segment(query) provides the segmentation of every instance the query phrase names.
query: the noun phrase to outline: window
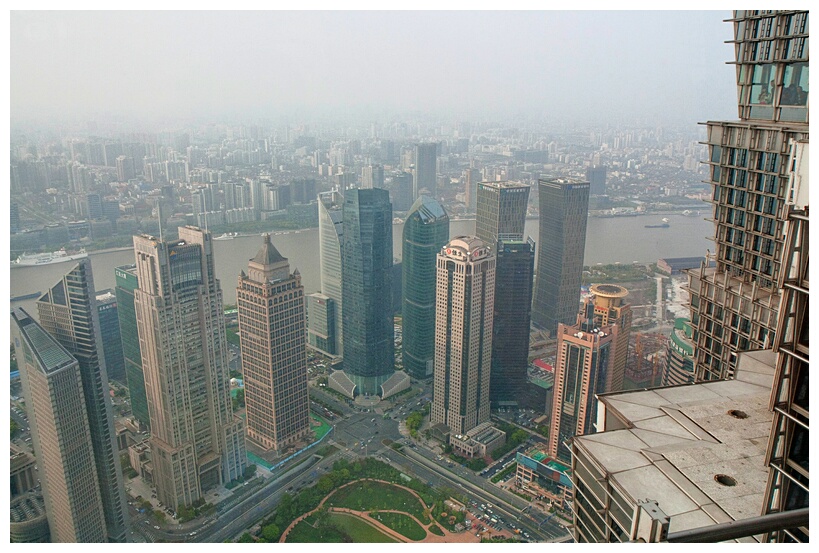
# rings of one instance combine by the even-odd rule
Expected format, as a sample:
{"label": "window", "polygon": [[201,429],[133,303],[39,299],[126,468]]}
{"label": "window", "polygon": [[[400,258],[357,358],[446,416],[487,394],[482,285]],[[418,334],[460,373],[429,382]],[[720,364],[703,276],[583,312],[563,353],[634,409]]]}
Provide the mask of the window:
{"label": "window", "polygon": [[806,106],[809,87],[809,71],[807,63],[794,63],[786,65],[784,75],[783,89],[780,104],[791,106]]}
{"label": "window", "polygon": [[752,82],[750,104],[762,104],[769,105],[772,103],[774,88],[775,68],[774,64],[762,64],[754,66],[752,77]]}

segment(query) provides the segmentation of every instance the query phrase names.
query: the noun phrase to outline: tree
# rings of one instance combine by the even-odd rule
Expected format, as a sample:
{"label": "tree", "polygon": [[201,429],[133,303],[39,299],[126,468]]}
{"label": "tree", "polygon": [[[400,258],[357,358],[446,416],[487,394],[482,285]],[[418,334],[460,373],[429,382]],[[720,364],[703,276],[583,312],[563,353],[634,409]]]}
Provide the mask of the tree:
{"label": "tree", "polygon": [[278,539],[281,534],[279,527],[275,524],[270,524],[263,527],[262,532],[262,537],[269,542],[274,542]]}
{"label": "tree", "polygon": [[11,434],[10,435],[12,439],[14,438],[19,431],[20,427],[19,426],[14,419],[11,419],[10,424],[10,430]]}
{"label": "tree", "polygon": [[250,479],[251,478],[255,475],[257,468],[258,467],[254,464],[249,464],[245,469],[243,473],[243,477],[246,479]]}
{"label": "tree", "polygon": [[255,541],[254,540],[252,536],[249,532],[245,532],[240,538],[237,543],[252,543]]}

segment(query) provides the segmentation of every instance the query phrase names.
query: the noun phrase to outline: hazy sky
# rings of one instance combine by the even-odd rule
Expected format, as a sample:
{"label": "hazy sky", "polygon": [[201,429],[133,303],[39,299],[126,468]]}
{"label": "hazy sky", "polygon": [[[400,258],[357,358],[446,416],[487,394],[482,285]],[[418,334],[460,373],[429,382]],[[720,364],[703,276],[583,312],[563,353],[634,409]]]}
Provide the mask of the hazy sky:
{"label": "hazy sky", "polygon": [[112,115],[130,119],[171,117],[278,116],[294,113],[404,112],[444,114],[477,118],[528,113],[538,116],[626,121],[637,118],[694,122],[736,116],[736,93],[731,46],[723,43],[733,34],[728,11],[436,12],[167,12],[75,12],[13,11],[10,15],[10,94],[12,119]]}

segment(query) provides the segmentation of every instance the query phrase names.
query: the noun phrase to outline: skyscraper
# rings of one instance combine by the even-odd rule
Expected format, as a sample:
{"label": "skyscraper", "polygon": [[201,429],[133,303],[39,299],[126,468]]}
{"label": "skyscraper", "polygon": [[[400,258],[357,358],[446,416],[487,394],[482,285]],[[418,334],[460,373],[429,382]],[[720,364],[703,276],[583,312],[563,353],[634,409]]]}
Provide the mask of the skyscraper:
{"label": "skyscraper", "polygon": [[24,393],[29,407],[33,442],[51,535],[51,542],[106,542],[108,537],[91,436],[81,369],[77,360],[21,308],[12,310],[12,335],[20,367]]}
{"label": "skyscraper", "polygon": [[416,200],[422,193],[434,198],[437,196],[437,144],[433,143],[421,143],[415,145],[415,167],[413,185],[413,200]]}
{"label": "skyscraper", "polygon": [[329,355],[336,355],[337,335],[340,329],[336,329],[335,301],[320,292],[306,295],[306,310],[308,331],[307,336],[307,342],[308,346]]}
{"label": "skyscraper", "polygon": [[179,239],[165,242],[148,235],[134,236],[134,245],[139,288],[133,292],[151,428],[151,444],[154,482],[159,500],[174,510],[197,501],[208,490],[241,476],[246,465],[243,421],[232,414],[227,361],[227,346],[221,288],[214,269],[212,238],[208,232],[190,226],[179,228]]}
{"label": "skyscraper", "polygon": [[499,239],[503,238],[520,241],[523,237],[530,187],[523,184],[500,181],[498,182],[478,182],[477,190],[476,235],[494,250]]}
{"label": "skyscraper", "polygon": [[109,542],[124,542],[126,537],[126,516],[122,475],[115,438],[113,417],[104,355],[100,348],[102,341],[91,262],[89,258],[83,258],[56,284],[37,301],[38,316],[43,329],[53,336],[78,362],[82,383],[89,427],[85,430],[90,434],[93,451],[93,459],[96,469]]}
{"label": "skyscraper", "polygon": [[663,374],[662,385],[667,386],[683,384],[694,381],[693,366],[693,359],[694,347],[692,337],[691,320],[684,318],[676,318],[675,324],[668,341],[666,353],[666,366]]}
{"label": "skyscraper", "polygon": [[492,343],[490,399],[493,406],[519,405],[527,384],[527,377],[535,249],[534,241],[530,237],[525,240],[499,240],[496,247],[496,271],[494,301]]}
{"label": "skyscraper", "polygon": [[298,271],[290,274],[289,263],[271,243],[269,235],[265,233],[260,251],[249,261],[247,273],[240,273],[237,289],[237,304],[247,419],[247,435],[250,440],[265,450],[275,450],[279,453],[306,437],[310,433],[307,376],[304,291]]}
{"label": "skyscraper", "polygon": [[126,380],[129,392],[132,413],[141,426],[146,428],[150,426],[143,370],[134,300],[134,291],[139,288],[135,265],[115,267],[117,307],[117,315],[119,321]]}
{"label": "skyscraper", "polygon": [[632,318],[631,305],[623,302],[629,291],[621,286],[613,284],[595,284],[590,287],[591,294],[585,299],[582,311],[584,319],[593,321],[593,327],[599,327],[610,326],[614,339],[611,367],[607,374],[606,382],[600,392],[615,392],[623,389],[625,371],[628,358],[628,350]]}
{"label": "skyscraper", "polygon": [[586,169],[586,179],[590,184],[590,195],[606,195],[606,185],[607,167],[603,166],[591,166]]}
{"label": "skyscraper", "polygon": [[383,166],[379,165],[369,165],[362,168],[362,176],[361,189],[384,188],[384,173]]}
{"label": "skyscraper", "polygon": [[565,445],[566,440],[574,436],[591,433],[596,419],[597,403],[595,394],[603,392],[611,359],[614,338],[610,327],[593,328],[593,321],[587,320],[572,326],[560,324],[558,328],[557,354],[549,439],[549,454],[565,462],[571,462],[571,452]]}
{"label": "skyscraper", "polygon": [[787,175],[793,161],[788,144],[808,137],[808,11],[775,11],[737,10],[732,20],[734,28],[731,42],[735,44],[739,121],[711,121],[707,122],[708,177],[712,190],[716,267],[688,271],[692,327],[696,347],[694,363],[697,380],[721,379],[733,374],[738,351],[771,347],[774,342],[781,295],[777,287],[783,262],[781,240],[784,230]]}
{"label": "skyscraper", "polygon": [[581,286],[588,211],[589,183],[580,180],[567,178],[539,179],[539,243],[537,272],[532,313],[532,322],[554,335],[559,323],[574,324],[579,308],[580,284]]}
{"label": "skyscraper", "polygon": [[394,373],[394,341],[391,274],[393,262],[392,247],[392,212],[388,191],[381,189],[347,190],[343,202],[342,291],[343,302],[342,325],[344,348],[344,372],[357,387],[357,393],[374,395],[378,393],[381,385]]}
{"label": "skyscraper", "polygon": [[342,206],[343,198],[339,192],[334,191],[319,194],[318,198],[319,226],[319,252],[321,292],[334,302],[335,330],[335,340],[332,351],[323,351],[331,355],[343,355],[342,313],[342,261],[341,250],[343,238],[343,215]]}
{"label": "skyscraper", "polygon": [[97,293],[96,298],[97,308],[99,315],[100,328],[102,339],[102,348],[104,353],[106,369],[109,380],[114,380],[122,384],[126,384],[122,344],[119,324],[117,299],[113,289],[107,289]]}
{"label": "skyscraper", "polygon": [[453,239],[444,246],[437,257],[436,329],[435,336],[435,364],[433,398],[430,420],[433,424],[444,423],[453,435],[462,435],[490,419],[490,376],[495,279],[495,256],[487,245],[476,236],[462,236]]}
{"label": "skyscraper", "polygon": [[530,186],[522,184],[500,181],[477,183],[477,205],[476,220],[477,236],[496,253],[495,301],[494,305],[490,397],[492,405],[515,405],[520,401],[527,382],[527,375],[533,280],[535,245],[531,238],[523,239]]}
{"label": "skyscraper", "polygon": [[403,361],[405,369],[415,378],[426,378],[432,376],[434,363],[435,306],[436,282],[436,260],[439,252],[449,239],[449,218],[443,207],[435,200],[426,196],[420,196],[413,205],[409,212],[403,228],[403,241],[402,264],[403,270],[402,289],[403,349]]}

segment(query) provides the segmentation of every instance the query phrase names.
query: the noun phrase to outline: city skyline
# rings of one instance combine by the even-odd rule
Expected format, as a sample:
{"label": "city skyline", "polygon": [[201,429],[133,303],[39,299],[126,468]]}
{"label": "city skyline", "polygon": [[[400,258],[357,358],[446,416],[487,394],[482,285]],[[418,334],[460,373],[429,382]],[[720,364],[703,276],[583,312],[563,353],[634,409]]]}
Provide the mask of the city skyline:
{"label": "city skyline", "polygon": [[[733,115],[731,68],[723,63],[732,56],[722,21],[730,17],[729,11],[586,11],[484,12],[460,11],[373,12],[369,11],[175,12],[11,12],[11,120],[112,116],[117,122],[200,118],[205,115],[230,118],[387,118],[396,113],[447,113],[459,117],[524,117],[570,120],[622,121],[631,119],[693,121]],[[270,71],[259,71],[260,60],[276,61]],[[119,66],[118,79],[101,78]],[[52,82],[61,82],[61,94],[54,96]],[[185,59],[184,71],[172,60]],[[557,80],[568,86],[547,86]]]}

